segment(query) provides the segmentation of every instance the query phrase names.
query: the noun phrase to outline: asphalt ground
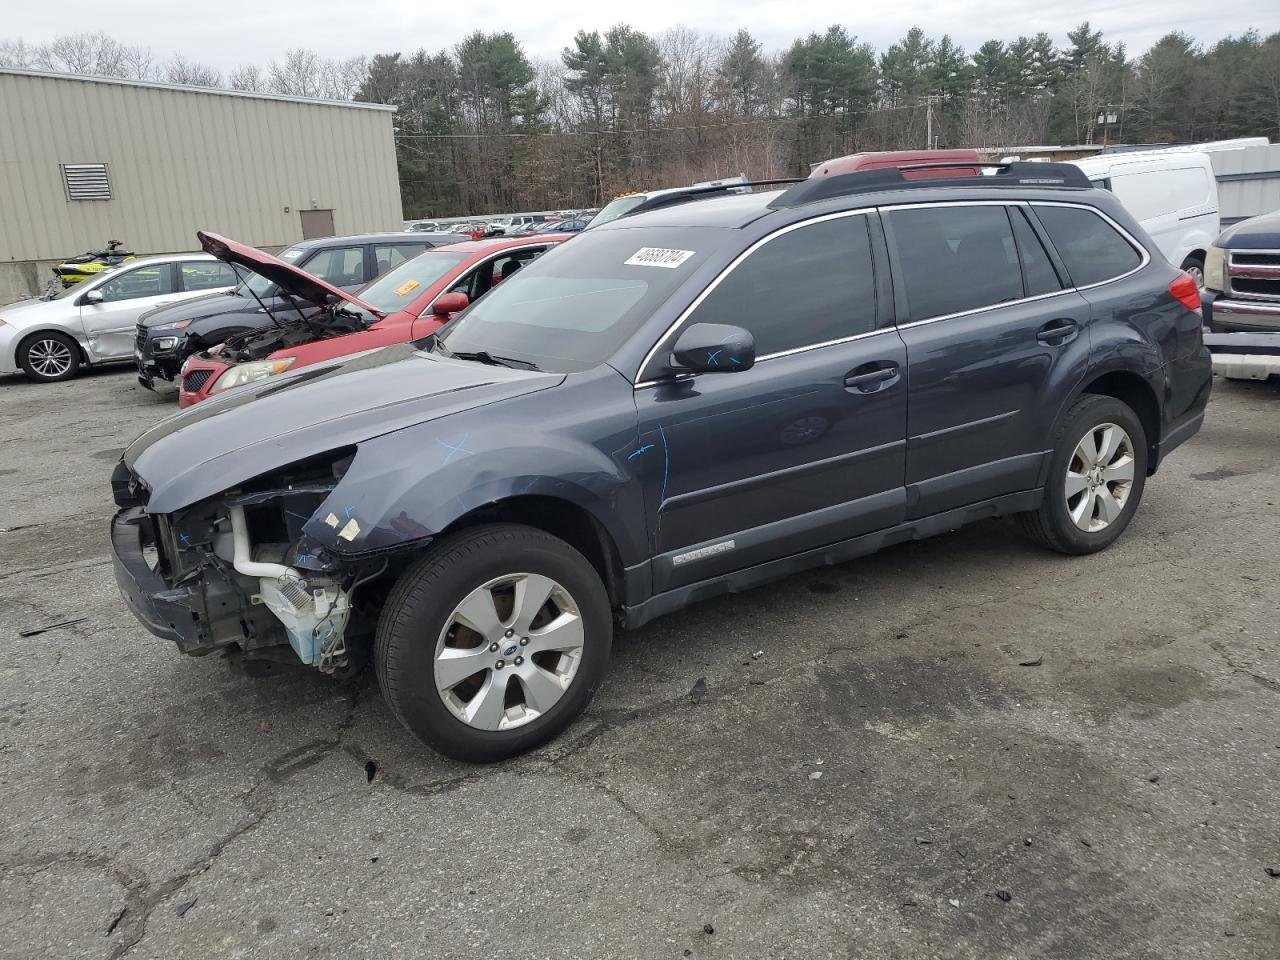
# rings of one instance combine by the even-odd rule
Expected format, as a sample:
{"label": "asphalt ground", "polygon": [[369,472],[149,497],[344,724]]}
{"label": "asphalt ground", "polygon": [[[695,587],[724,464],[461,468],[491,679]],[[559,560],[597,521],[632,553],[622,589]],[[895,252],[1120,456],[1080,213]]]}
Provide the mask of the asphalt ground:
{"label": "asphalt ground", "polygon": [[115,591],[107,544],[110,469],[126,442],[173,407],[117,367],[51,387],[0,377],[0,925],[1,958],[561,958],[1267,958],[1280,954],[1280,856],[1280,383],[1217,383],[1204,430],[1161,467],[1129,532],[1104,555],[1073,559],[1042,552],[996,521],[691,608],[616,639],[607,682],[586,714],[553,745],[500,766],[462,766],[429,753],[396,724],[370,676],[343,685],[301,668],[252,677],[229,657],[187,659],[137,626]]}

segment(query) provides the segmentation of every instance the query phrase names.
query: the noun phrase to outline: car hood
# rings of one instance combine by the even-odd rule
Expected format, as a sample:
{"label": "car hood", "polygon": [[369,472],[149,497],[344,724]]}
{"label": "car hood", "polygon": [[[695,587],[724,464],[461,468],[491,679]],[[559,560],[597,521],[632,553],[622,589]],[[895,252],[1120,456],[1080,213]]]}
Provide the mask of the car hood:
{"label": "car hood", "polygon": [[240,313],[262,313],[262,307],[250,296],[241,296],[230,291],[221,291],[158,307],[142,315],[138,321],[140,325],[150,328],[170,324],[184,320],[197,321],[219,316]]}
{"label": "car hood", "polygon": [[150,491],[148,507],[152,513],[168,513],[284,466],[430,420],[552,387],[563,381],[564,375],[497,367],[424,353],[411,344],[401,344],[263,380],[212,398],[168,418],[141,435],[124,452],[123,461]]}
{"label": "car hood", "polygon": [[382,312],[332,285],[288,263],[255,248],[215,234],[201,231],[196,233],[203,250],[226,263],[247,268],[276,284],[284,293],[323,308],[338,301],[345,301],[375,316],[381,316]]}
{"label": "car hood", "polygon": [[1244,220],[1224,230],[1215,243],[1219,247],[1233,249],[1280,250],[1280,210],[1270,213]]}
{"label": "car hood", "polygon": [[59,319],[68,319],[79,316],[74,296],[58,300],[43,300],[36,298],[19,301],[0,307],[0,319],[16,327],[21,327],[34,322],[55,322]]}

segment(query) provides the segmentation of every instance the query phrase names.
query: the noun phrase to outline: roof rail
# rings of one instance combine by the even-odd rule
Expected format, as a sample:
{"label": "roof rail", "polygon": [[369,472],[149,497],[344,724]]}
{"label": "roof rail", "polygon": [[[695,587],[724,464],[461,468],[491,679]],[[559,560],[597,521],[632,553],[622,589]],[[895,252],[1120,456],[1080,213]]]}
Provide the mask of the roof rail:
{"label": "roof rail", "polygon": [[[975,186],[1007,187],[1028,186],[1056,188],[1091,188],[1091,182],[1080,168],[1071,164],[1020,161],[1000,164],[976,163],[969,161],[910,164],[901,167],[876,169],[805,180],[788,189],[769,204],[774,208],[788,208],[833,198],[888,190]],[[997,170],[995,174],[975,176],[971,174],[948,178],[906,179],[902,171],[933,169],[971,169],[975,166]]]}
{"label": "roof rail", "polygon": [[663,190],[647,197],[641,202],[629,210],[622,216],[629,216],[658,208],[703,198],[707,196],[735,191],[751,187],[804,183],[803,178],[785,178],[754,181],[728,182],[721,184]]}

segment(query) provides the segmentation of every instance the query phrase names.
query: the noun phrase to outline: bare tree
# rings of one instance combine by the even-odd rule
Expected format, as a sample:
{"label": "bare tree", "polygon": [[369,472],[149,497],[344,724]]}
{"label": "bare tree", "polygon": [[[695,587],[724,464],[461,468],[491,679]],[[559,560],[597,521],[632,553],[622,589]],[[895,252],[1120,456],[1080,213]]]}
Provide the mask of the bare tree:
{"label": "bare tree", "polygon": [[34,67],[36,63],[37,49],[26,43],[21,37],[16,40],[0,40],[0,67],[27,69]]}
{"label": "bare tree", "polygon": [[149,48],[123,44],[101,32],[63,35],[37,49],[33,62],[38,68],[59,72],[117,77],[127,79],[150,79],[155,73]]}
{"label": "bare tree", "polygon": [[231,89],[249,92],[267,92],[268,82],[261,67],[251,64],[237,67],[227,76],[227,84]]}
{"label": "bare tree", "polygon": [[363,56],[354,56],[349,58],[325,60],[320,64],[321,94],[325,99],[340,100],[351,100],[356,95],[369,71],[368,59]]}
{"label": "bare tree", "polygon": [[297,97],[320,97],[323,88],[322,65],[320,56],[314,51],[303,48],[296,48],[286,53],[283,63],[274,60],[269,63],[267,70],[269,88],[272,92]]}
{"label": "bare tree", "polygon": [[222,75],[216,68],[189,60],[181,54],[175,54],[171,59],[161,66],[160,73],[164,80],[171,83],[209,87],[222,87]]}

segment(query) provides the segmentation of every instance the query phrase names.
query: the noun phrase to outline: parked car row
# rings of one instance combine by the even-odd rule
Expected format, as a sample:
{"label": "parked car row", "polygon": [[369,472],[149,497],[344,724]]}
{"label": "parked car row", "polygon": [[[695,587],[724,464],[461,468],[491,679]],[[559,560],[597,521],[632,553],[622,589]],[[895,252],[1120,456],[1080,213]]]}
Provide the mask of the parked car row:
{"label": "parked car row", "polygon": [[[297,318],[300,306],[263,277],[243,272],[208,255],[192,253],[142,257],[132,255],[109,271],[98,272],[53,295],[0,307],[0,373],[22,372],[33,381],[48,382],[71,379],[84,366],[136,359],[143,384],[153,388],[155,379],[173,380],[187,355],[222,342],[229,336]],[[438,238],[390,233],[303,241],[280,252],[280,260],[305,265],[310,273],[344,289],[354,289],[428,248],[461,240],[457,237]]]}
{"label": "parked car row", "polygon": [[225,386],[147,431],[127,448],[111,479],[118,510],[111,529],[115,574],[125,600],[145,628],[194,656],[237,645],[246,657],[287,658],[342,677],[372,662],[391,710],[419,739],[456,758],[493,761],[547,741],[586,707],[604,677],[615,623],[632,628],[698,600],[995,516],[1013,515],[1033,541],[1067,554],[1101,551],[1125,531],[1156,468],[1200,427],[1213,382],[1195,279],[1173,266],[1118,198],[1071,165],[1011,163],[988,169],[962,158],[945,167],[901,160],[898,167],[846,171],[829,164],[804,181],[695,187],[644,195],[618,216],[578,235],[479,241],[426,251],[352,294],[285,261],[208,233],[202,246],[232,269],[253,269],[299,307],[298,317],[190,357],[183,372]]}

